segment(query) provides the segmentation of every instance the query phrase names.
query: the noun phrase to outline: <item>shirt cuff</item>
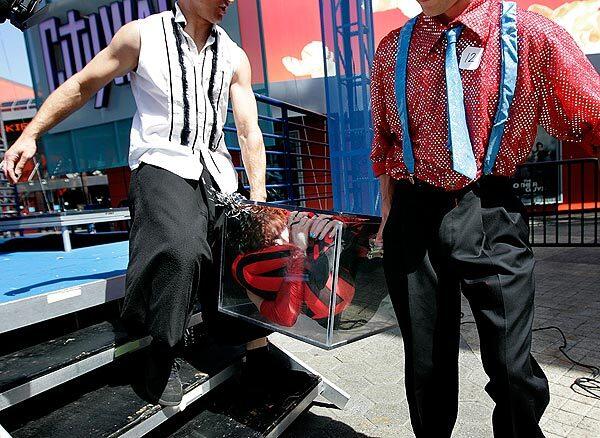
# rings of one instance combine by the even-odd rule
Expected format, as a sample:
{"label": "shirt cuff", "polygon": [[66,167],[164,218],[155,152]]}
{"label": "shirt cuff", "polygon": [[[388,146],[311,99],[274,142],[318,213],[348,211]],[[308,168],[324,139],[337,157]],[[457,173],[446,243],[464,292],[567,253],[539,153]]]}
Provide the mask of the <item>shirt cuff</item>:
{"label": "shirt cuff", "polygon": [[386,173],[387,170],[385,162],[375,162],[372,164],[372,168],[376,178]]}

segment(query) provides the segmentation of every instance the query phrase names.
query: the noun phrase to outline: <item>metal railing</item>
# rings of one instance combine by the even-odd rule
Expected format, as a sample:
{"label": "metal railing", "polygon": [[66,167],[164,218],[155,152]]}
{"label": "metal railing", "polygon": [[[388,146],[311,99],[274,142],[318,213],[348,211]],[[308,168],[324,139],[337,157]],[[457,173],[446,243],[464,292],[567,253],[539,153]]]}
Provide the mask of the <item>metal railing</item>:
{"label": "metal railing", "polygon": [[[5,177],[3,172],[0,172],[0,217],[18,216],[20,214],[19,197],[15,186],[11,185]],[[5,154],[9,147],[2,115],[0,111],[0,161],[3,160]]]}
{"label": "metal railing", "polygon": [[0,112],[11,112],[29,110],[35,110],[37,109],[35,97],[30,99],[26,99],[14,101],[4,102],[0,104]]}
{"label": "metal railing", "polygon": [[[331,173],[327,127],[327,119],[325,115],[262,95],[255,94],[259,108],[259,122],[264,138],[267,160],[267,190],[269,202],[329,210],[333,208],[333,197],[331,183]],[[228,136],[226,140],[237,170],[240,174],[245,189],[249,189],[248,180],[242,166],[241,153],[232,116],[233,111],[229,109],[229,118],[224,130]]]}
{"label": "metal railing", "polygon": [[600,246],[599,233],[600,229],[599,216],[600,211],[599,160],[595,158],[576,159],[535,163],[527,163],[520,167],[515,176],[514,187],[521,198],[529,214],[530,239],[532,246]]}

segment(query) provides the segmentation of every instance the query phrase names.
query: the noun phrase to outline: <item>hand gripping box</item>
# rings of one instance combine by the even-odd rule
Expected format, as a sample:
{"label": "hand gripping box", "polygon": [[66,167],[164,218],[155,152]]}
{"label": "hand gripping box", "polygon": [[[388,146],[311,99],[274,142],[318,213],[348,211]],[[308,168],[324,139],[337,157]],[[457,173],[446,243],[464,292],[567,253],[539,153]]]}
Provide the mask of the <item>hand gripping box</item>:
{"label": "hand gripping box", "polygon": [[397,324],[384,277],[382,251],[373,243],[382,219],[377,217],[343,214],[292,207],[244,202],[228,209],[223,227],[219,311],[326,349],[331,349],[392,328]]}

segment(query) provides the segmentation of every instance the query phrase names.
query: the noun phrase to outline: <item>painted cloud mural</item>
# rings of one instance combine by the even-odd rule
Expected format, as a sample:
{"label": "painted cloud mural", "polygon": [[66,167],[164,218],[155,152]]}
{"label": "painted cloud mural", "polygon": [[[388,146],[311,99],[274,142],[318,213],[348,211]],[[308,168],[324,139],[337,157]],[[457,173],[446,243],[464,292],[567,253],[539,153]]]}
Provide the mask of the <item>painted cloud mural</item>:
{"label": "painted cloud mural", "polygon": [[372,0],[372,7],[374,13],[387,11],[395,9],[399,9],[404,16],[411,18],[419,14],[422,10],[420,6],[416,0]]}
{"label": "painted cloud mural", "polygon": [[587,54],[596,54],[600,53],[600,0],[583,0],[577,1],[567,2],[555,9],[539,4],[534,4],[529,7],[529,10],[540,14],[554,21],[563,27],[572,35],[583,51]]}
{"label": "painted cloud mural", "polygon": [[[296,77],[309,76],[312,78],[319,78],[324,77],[323,44],[321,41],[312,41],[303,48],[299,59],[295,57],[289,56],[282,58],[282,62],[287,70]],[[328,76],[333,76],[337,73],[333,53],[325,46],[327,65],[327,70]]]}

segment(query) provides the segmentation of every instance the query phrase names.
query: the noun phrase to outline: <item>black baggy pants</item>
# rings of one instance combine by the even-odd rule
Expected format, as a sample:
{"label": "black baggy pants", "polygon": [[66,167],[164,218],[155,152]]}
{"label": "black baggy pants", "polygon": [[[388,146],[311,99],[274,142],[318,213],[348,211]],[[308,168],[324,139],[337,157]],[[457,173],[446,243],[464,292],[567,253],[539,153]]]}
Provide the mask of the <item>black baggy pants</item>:
{"label": "black baggy pants", "polygon": [[221,238],[219,239],[222,214],[208,195],[208,187],[214,184],[209,174],[205,171],[200,181],[187,180],[161,168],[143,163],[132,172],[129,193],[131,220],[129,263],[126,278],[126,292],[121,317],[126,326],[133,331],[151,335],[155,348],[169,352],[181,342],[196,300],[200,300],[203,318],[207,325],[210,333],[220,340],[237,345],[268,335],[264,330],[217,313]]}
{"label": "black baggy pants", "polygon": [[496,404],[492,418],[495,437],[543,437],[538,423],[549,401],[548,383],[543,372],[530,353],[534,302],[534,257],[528,241],[529,229],[520,200],[513,194],[509,178],[485,177],[462,191],[446,192],[423,183],[396,182],[391,211],[383,233],[385,247],[384,264],[387,283],[402,333],[406,356],[405,371],[406,389],[413,429],[417,437],[450,437],[456,420],[458,407],[458,360],[461,290],[469,301],[479,332],[483,365],[489,379],[486,390]]}

